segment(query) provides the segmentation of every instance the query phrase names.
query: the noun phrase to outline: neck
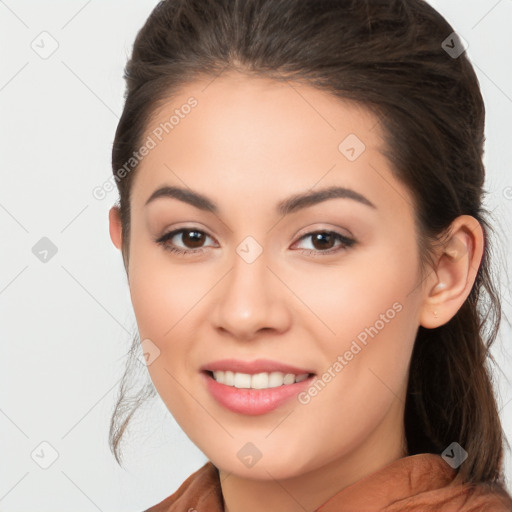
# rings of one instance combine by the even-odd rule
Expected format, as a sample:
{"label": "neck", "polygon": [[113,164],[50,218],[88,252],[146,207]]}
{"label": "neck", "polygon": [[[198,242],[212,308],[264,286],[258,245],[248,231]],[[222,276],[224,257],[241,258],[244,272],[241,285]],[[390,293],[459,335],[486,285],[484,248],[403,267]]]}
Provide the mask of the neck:
{"label": "neck", "polygon": [[[258,480],[250,479],[220,470],[220,476],[225,512],[259,512],[263,510],[270,512],[312,512],[345,488],[390,463],[407,455],[403,425],[401,430],[396,428],[394,437],[389,435],[389,425],[384,421],[363,444],[342,457],[333,460],[327,464],[309,472],[281,480],[276,479]],[[383,444],[382,439],[387,440]]]}

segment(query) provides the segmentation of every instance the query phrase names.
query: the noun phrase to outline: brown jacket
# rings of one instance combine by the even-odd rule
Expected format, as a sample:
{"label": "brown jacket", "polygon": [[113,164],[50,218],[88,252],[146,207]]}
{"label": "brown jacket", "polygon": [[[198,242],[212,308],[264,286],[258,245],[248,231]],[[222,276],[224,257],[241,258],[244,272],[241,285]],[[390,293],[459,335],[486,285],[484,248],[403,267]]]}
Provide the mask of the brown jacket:
{"label": "brown jacket", "polygon": [[[512,512],[512,499],[507,494],[483,484],[475,486],[454,482],[457,471],[449,466],[440,455],[424,453],[401,458],[389,464],[343,489],[318,508],[315,512],[494,512]],[[218,470],[211,462],[207,462],[204,466],[190,476],[175,493],[145,512],[223,512],[224,508]]]}

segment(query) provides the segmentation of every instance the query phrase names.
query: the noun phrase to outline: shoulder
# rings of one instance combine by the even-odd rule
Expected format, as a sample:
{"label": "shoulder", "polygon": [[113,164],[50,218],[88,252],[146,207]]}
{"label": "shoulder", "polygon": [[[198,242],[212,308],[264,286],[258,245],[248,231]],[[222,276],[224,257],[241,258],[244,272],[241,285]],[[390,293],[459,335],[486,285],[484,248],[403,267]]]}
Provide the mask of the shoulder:
{"label": "shoulder", "polygon": [[217,468],[209,461],[185,480],[176,492],[159,503],[146,510],[145,512],[171,512],[176,510],[193,512],[194,509],[215,512],[218,510],[222,511],[222,496],[219,478],[219,474]]}
{"label": "shoulder", "polygon": [[[487,483],[469,484],[471,483],[459,484],[454,479],[452,491],[455,501],[460,507],[461,512],[512,512],[512,499],[505,489],[497,484]],[[450,485],[446,488],[450,491]]]}
{"label": "shoulder", "polygon": [[512,512],[512,498],[503,487],[498,484],[486,483],[461,483],[457,477],[450,482],[436,488],[430,489],[391,504],[385,508],[385,512],[479,512]]}
{"label": "shoulder", "polygon": [[439,454],[423,453],[398,459],[343,489],[319,508],[317,512],[488,512],[512,512],[512,500],[504,488],[497,484],[473,484],[462,481],[457,472]]}

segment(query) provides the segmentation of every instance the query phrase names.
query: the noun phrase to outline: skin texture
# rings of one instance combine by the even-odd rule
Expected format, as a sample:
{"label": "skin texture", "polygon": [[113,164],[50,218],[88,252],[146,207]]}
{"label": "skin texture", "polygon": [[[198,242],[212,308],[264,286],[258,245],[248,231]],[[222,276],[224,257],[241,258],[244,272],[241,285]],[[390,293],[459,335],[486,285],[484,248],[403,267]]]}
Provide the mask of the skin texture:
{"label": "skin texture", "polygon": [[[345,487],[406,454],[403,419],[409,363],[418,326],[432,328],[444,324],[456,313],[470,292],[483,251],[482,230],[474,217],[460,216],[452,225],[450,242],[434,252],[434,265],[422,280],[411,193],[393,176],[391,166],[381,153],[383,142],[377,118],[364,108],[307,86],[230,73],[188,85],[156,112],[146,132],[147,136],[193,96],[198,105],[165,135],[139,164],[132,189],[128,279],[141,340],[150,339],[161,354],[147,367],[158,393],[186,434],[220,470],[225,507],[230,512],[265,510],[294,511],[313,510]],[[234,413],[219,405],[205,387],[198,368],[223,357],[250,360],[268,358],[312,370],[320,377],[367,327],[375,325],[394,306],[400,309],[356,355],[306,405],[293,398],[273,411],[256,417]],[[345,198],[333,198],[283,217],[275,212],[275,204],[290,196],[332,185],[347,187],[365,196],[376,208]],[[144,206],[152,192],[163,185],[185,187],[206,195],[220,207],[216,215],[173,198],[160,198]],[[206,233],[202,243],[179,233],[171,240],[178,248],[204,248],[200,254],[174,255],[154,240],[178,227]],[[339,239],[321,246],[305,234],[332,231],[355,240],[355,244],[324,256],[321,251],[340,248]],[[235,251],[246,236],[251,236],[264,251],[250,265]],[[337,146],[352,133],[367,147],[353,162]],[[236,454],[249,441],[263,454],[256,464],[247,468]],[[110,235],[115,246],[121,249],[122,233],[117,206],[110,210]]]}

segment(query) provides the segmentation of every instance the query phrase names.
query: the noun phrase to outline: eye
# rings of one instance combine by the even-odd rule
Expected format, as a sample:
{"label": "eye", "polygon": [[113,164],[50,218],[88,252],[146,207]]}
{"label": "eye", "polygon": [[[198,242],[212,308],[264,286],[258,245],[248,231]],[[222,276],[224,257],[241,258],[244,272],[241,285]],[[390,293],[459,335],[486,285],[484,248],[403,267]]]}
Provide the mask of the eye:
{"label": "eye", "polygon": [[[177,254],[183,255],[203,252],[203,247],[200,245],[204,243],[205,238],[211,238],[202,231],[194,228],[183,228],[181,229],[175,230],[163,235],[155,241],[162,246],[164,249]],[[181,237],[182,244],[186,244],[184,248],[179,247],[172,241],[175,237],[178,241]],[[190,249],[187,245],[192,247]]]}
{"label": "eye", "polygon": [[[167,233],[154,241],[160,245],[169,252],[181,255],[187,255],[196,254],[204,252],[204,243],[207,238],[212,238],[203,231],[193,228],[181,228]],[[309,255],[330,255],[352,247],[357,241],[333,231],[315,231],[303,235],[298,242],[311,238],[313,249],[299,249],[300,251]],[[181,239],[185,247],[176,246],[176,241]]]}
{"label": "eye", "polygon": [[[311,255],[330,255],[352,247],[357,242],[353,239],[352,239],[333,231],[317,231],[308,233],[300,238],[299,241],[311,238],[313,249],[301,249],[301,252]],[[333,245],[336,241],[340,242],[337,246]]]}

